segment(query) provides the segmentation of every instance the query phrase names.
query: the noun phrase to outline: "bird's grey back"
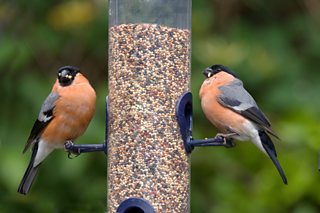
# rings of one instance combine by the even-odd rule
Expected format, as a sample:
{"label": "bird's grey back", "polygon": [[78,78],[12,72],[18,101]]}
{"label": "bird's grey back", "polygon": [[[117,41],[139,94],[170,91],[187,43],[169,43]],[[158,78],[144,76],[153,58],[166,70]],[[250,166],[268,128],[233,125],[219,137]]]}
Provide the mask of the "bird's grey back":
{"label": "bird's grey back", "polygon": [[232,106],[237,108],[237,110],[244,110],[253,107],[258,107],[255,101],[251,95],[244,89],[242,81],[238,79],[235,79],[230,83],[226,85],[220,86],[219,89],[221,91],[220,98],[224,103],[226,105]]}

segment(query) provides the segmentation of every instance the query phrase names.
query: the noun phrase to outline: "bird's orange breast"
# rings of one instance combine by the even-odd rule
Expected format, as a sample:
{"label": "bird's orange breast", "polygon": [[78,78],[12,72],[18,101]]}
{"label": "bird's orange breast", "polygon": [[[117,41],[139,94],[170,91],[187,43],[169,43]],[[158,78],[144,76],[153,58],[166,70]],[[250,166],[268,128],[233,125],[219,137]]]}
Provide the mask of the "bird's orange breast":
{"label": "bird's orange breast", "polygon": [[202,85],[199,93],[201,100],[201,105],[204,113],[208,120],[213,124],[223,133],[228,133],[228,129],[236,130],[240,134],[242,131],[243,124],[246,120],[244,117],[228,108],[224,107],[218,102],[218,98],[221,92],[218,87],[228,82],[224,81],[214,76],[209,79],[206,79]]}
{"label": "bird's orange breast", "polygon": [[74,83],[69,86],[65,87],[56,86],[54,88],[58,93],[60,97],[56,102],[53,114],[54,117],[42,134],[42,138],[49,143],[53,143],[59,146],[63,146],[63,145],[66,140],[73,140],[83,134],[90,122],[92,118],[95,111],[96,97],[95,92],[87,80],[81,75],[76,78]]}

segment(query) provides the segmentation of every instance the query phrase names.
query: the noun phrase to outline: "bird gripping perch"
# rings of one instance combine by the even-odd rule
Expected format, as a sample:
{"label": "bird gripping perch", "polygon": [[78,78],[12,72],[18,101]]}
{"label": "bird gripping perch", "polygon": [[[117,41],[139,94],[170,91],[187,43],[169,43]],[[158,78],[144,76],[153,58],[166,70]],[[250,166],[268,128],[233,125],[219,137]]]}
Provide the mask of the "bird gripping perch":
{"label": "bird gripping perch", "polygon": [[[235,146],[232,142],[220,136],[214,138],[200,139],[194,139],[192,136],[192,92],[186,92],[182,94],[177,103],[176,111],[176,115],[180,128],[181,135],[184,142],[184,146],[187,153],[191,153],[195,147],[208,146],[223,146],[229,148]],[[98,152],[103,151],[107,155],[107,148],[108,136],[107,138],[108,130],[108,125],[106,125],[105,136],[105,143],[101,144],[81,144],[65,143],[65,150],[69,152],[74,154],[78,154],[90,152]],[[108,124],[108,95],[106,98],[106,124]]]}
{"label": "bird gripping perch", "polygon": [[72,154],[78,155],[82,153],[93,152],[101,152],[101,151],[107,154],[108,135],[108,95],[106,98],[106,118],[105,137],[105,142],[101,144],[74,144],[71,142],[66,142],[65,145],[65,149],[68,153],[69,151],[69,155]]}
{"label": "bird gripping perch", "polygon": [[194,139],[192,136],[192,96],[191,92],[184,92],[186,93],[182,94],[177,103],[176,111],[176,115],[180,128],[181,135],[183,140],[185,149],[187,153],[191,153],[194,148],[194,147],[205,146],[216,146],[233,147],[234,145],[231,141],[226,138],[219,136],[214,138],[202,139]]}

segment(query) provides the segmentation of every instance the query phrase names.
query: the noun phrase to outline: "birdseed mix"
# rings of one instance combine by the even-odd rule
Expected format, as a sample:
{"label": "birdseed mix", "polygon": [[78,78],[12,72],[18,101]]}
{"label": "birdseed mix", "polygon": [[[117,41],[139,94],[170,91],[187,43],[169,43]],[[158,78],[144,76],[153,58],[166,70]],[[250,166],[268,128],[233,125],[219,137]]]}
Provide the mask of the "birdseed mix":
{"label": "birdseed mix", "polygon": [[178,125],[175,115],[176,104],[179,97],[186,91],[190,91],[190,31],[153,24],[124,24],[111,27],[109,31],[109,131],[108,158],[108,212],[115,212],[121,202],[130,197],[140,197],[149,201],[157,212],[189,212],[189,187],[190,171],[189,158],[185,152]]}

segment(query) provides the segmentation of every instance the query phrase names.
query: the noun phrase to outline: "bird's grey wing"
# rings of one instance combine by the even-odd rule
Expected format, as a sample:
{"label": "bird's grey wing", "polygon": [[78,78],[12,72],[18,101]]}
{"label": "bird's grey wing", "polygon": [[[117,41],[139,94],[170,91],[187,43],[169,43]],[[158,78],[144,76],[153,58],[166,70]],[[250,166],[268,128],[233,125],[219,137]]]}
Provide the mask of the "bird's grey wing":
{"label": "bird's grey wing", "polygon": [[277,138],[278,137],[271,128],[271,124],[262,111],[260,110],[252,96],[244,89],[242,81],[238,79],[236,79],[230,83],[230,84],[218,87],[221,92],[218,98],[219,103],[226,107],[227,107],[236,112],[255,123],[262,128]]}
{"label": "bird's grey wing", "polygon": [[56,100],[60,97],[59,96],[56,92],[51,92],[47,97],[44,102],[42,106],[38,117],[34,124],[27,142],[24,148],[23,153],[27,151],[30,146],[31,145],[37,140],[42,132],[45,128],[50,122],[53,118],[53,108],[54,110]]}

